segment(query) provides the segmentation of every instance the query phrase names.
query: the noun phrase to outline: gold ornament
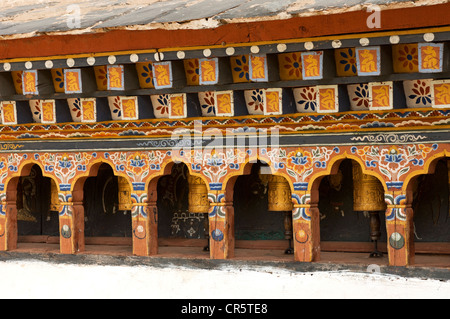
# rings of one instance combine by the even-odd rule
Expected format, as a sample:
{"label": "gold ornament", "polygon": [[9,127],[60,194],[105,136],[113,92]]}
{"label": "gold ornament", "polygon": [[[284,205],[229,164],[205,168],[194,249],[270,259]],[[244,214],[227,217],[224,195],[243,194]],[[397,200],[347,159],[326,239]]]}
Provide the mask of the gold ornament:
{"label": "gold ornament", "polygon": [[208,191],[206,185],[200,177],[190,176],[188,177],[189,189],[188,201],[189,203],[189,209],[188,207],[190,213],[208,213],[209,211],[210,205],[208,197]]}
{"label": "gold ornament", "polygon": [[291,193],[290,185],[286,179],[280,176],[270,175],[268,183],[268,210],[275,212],[281,212],[292,211],[293,207]]}
{"label": "gold ornament", "polygon": [[131,192],[131,188],[129,183],[126,178],[122,177],[118,177],[118,179],[119,197],[118,195],[119,205],[118,210],[121,211],[131,211],[132,209]]}
{"label": "gold ornament", "polygon": [[382,184],[378,180],[378,179],[370,175],[364,174],[359,164],[357,163],[353,163],[353,170],[354,192],[354,211],[364,211],[368,212],[373,211],[385,211],[387,207],[385,201],[384,194],[384,190]]}

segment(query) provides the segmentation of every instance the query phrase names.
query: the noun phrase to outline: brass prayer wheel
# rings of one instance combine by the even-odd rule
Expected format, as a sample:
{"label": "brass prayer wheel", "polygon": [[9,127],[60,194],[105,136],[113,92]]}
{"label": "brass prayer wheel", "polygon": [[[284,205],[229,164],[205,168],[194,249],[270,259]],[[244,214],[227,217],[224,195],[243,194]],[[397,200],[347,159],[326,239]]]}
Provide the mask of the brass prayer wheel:
{"label": "brass prayer wheel", "polygon": [[382,184],[378,180],[378,179],[370,175],[364,174],[359,164],[357,163],[353,163],[353,171],[354,193],[354,211],[364,211],[368,212],[375,211],[385,211],[387,207],[385,201],[384,194],[384,190]]}
{"label": "brass prayer wheel", "polygon": [[208,191],[206,185],[200,177],[190,176],[190,174],[188,178],[189,188],[188,200],[189,206],[189,212],[194,213],[208,213],[209,211],[210,205],[208,197]]}
{"label": "brass prayer wheel", "polygon": [[118,177],[118,184],[119,192],[118,197],[119,205],[118,210],[121,211],[128,211],[132,210],[131,192],[131,188],[129,183],[126,178],[122,177]]}
{"label": "brass prayer wheel", "polygon": [[287,180],[281,176],[271,175],[268,179],[268,210],[275,212],[281,212],[292,211],[293,207],[290,186]]}

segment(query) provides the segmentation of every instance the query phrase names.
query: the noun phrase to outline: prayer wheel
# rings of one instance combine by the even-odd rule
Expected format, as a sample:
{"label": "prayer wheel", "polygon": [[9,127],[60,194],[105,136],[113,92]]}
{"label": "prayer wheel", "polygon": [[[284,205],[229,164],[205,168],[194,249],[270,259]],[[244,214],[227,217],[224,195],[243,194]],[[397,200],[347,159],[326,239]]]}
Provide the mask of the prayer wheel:
{"label": "prayer wheel", "polygon": [[189,212],[194,213],[208,213],[210,206],[207,187],[200,177],[190,176],[188,177],[189,189]]}
{"label": "prayer wheel", "polygon": [[367,212],[370,216],[370,238],[375,244],[374,250],[370,255],[370,257],[382,257],[382,253],[377,250],[377,243],[381,236],[381,232],[379,212],[381,211],[385,211],[387,207],[385,202],[383,185],[378,180],[378,179],[370,175],[364,174],[359,164],[354,162],[353,165],[354,200],[354,212]]}
{"label": "prayer wheel", "polygon": [[286,179],[280,176],[273,175],[269,175],[267,179],[268,179],[268,210],[271,212],[285,212],[284,221],[284,233],[285,237],[289,242],[289,247],[285,250],[285,254],[293,254],[294,252],[292,245],[293,232],[292,227],[292,211],[293,207],[292,200],[290,185]]}
{"label": "prayer wheel", "polygon": [[378,180],[378,179],[370,175],[364,174],[359,164],[357,163],[353,163],[353,171],[354,193],[354,211],[359,212],[363,211],[367,212],[374,211],[386,211],[386,205],[384,195],[384,190],[382,184]]}
{"label": "prayer wheel", "polygon": [[268,210],[274,212],[284,212],[288,211],[291,212],[293,208],[292,203],[291,191],[289,183],[284,177],[274,175],[270,175],[268,182]]}
{"label": "prayer wheel", "polygon": [[131,192],[131,188],[129,183],[126,178],[122,177],[118,177],[118,179],[119,197],[118,195],[119,205],[118,210],[121,211],[131,211],[132,209]]}

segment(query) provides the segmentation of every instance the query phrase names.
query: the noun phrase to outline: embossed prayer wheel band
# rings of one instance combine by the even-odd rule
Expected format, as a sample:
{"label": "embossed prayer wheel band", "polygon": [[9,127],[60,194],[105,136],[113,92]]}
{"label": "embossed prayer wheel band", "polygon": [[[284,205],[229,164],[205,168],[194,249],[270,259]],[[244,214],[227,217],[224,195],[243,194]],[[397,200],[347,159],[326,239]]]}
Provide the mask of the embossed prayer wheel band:
{"label": "embossed prayer wheel band", "polygon": [[118,177],[118,182],[119,194],[118,199],[119,197],[119,205],[118,210],[121,211],[128,211],[132,210],[131,192],[131,188],[129,183],[126,178],[120,177]]}
{"label": "embossed prayer wheel band", "polygon": [[275,212],[281,212],[292,211],[293,207],[290,186],[286,179],[280,176],[270,175],[268,183],[268,210]]}
{"label": "embossed prayer wheel band", "polygon": [[384,193],[384,189],[382,185],[377,178],[363,173],[361,168],[358,163],[353,163],[353,172],[354,194],[354,211],[365,211],[369,212],[374,211],[384,211],[387,207],[385,202]]}
{"label": "embossed prayer wheel band", "polygon": [[188,201],[189,203],[189,212],[194,213],[208,213],[210,207],[210,203],[209,203],[207,186],[200,177],[190,176],[188,177],[189,189]]}

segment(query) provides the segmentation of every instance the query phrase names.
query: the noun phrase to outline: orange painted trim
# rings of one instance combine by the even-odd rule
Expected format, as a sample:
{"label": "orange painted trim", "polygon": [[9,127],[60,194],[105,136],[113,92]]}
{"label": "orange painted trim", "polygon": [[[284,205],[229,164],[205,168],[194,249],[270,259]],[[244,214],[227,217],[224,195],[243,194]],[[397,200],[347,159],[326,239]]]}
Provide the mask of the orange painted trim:
{"label": "orange painted trim", "polygon": [[99,54],[103,52],[116,52],[121,51],[163,49],[178,47],[214,46],[277,41],[308,38],[388,31],[393,31],[444,26],[449,26],[450,3],[436,5],[404,8],[381,11],[381,29],[370,29],[367,25],[367,19],[371,14],[364,10],[328,15],[319,15],[307,17],[298,17],[285,20],[264,21],[244,23],[232,23],[213,29],[187,30],[167,30],[159,29],[142,31],[130,30],[114,30],[107,32],[73,35],[43,35],[30,38],[5,40],[0,41],[0,59],[28,58],[80,54]]}

